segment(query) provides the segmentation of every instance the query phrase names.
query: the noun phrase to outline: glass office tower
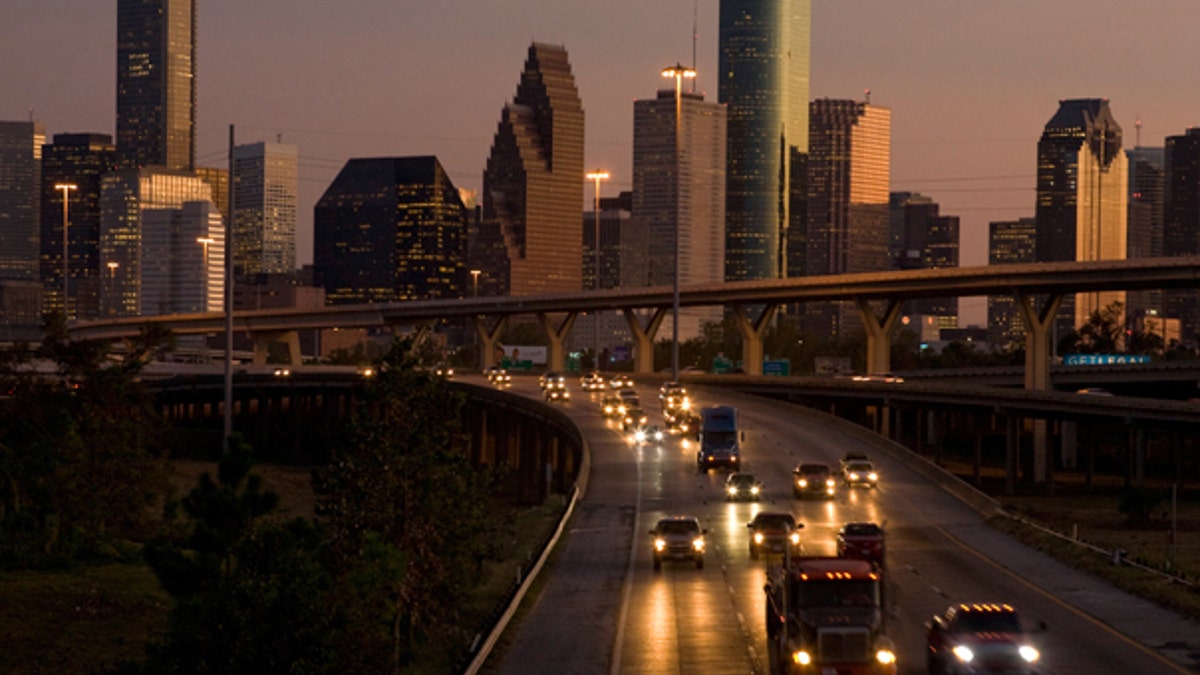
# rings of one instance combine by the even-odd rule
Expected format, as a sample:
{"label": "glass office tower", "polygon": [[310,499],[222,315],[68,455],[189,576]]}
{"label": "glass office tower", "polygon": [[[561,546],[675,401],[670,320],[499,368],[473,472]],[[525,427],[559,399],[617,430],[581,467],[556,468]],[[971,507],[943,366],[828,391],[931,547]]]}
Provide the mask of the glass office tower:
{"label": "glass office tower", "polygon": [[726,201],[725,279],[730,280],[760,279],[804,275],[802,254],[805,217],[805,158],[808,151],[811,0],[724,0],[720,3],[718,101],[728,106]]}

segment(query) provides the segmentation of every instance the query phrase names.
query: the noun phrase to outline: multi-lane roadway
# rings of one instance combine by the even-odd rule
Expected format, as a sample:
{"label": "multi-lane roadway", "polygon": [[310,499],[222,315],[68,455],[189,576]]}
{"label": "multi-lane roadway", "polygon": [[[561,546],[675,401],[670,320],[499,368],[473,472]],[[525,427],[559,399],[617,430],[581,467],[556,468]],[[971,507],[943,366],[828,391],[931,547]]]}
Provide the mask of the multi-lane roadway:
{"label": "multi-lane roadway", "polygon": [[[847,433],[844,425],[819,414],[779,403],[712,390],[692,392],[696,405],[736,404],[745,434],[742,470],[752,472],[766,485],[761,502],[726,502],[721,491],[724,472],[696,473],[695,450],[674,436],[659,444],[636,445],[600,414],[597,395],[583,393],[573,379],[573,399],[561,407],[580,426],[592,449],[590,482],[542,584],[485,665],[489,673],[771,673],[764,619],[765,561],[750,559],[746,524],[758,510],[789,510],[802,522],[805,554],[834,555],[836,531],[848,521],[871,521],[885,525],[888,539],[887,577],[892,614],[889,624],[901,673],[925,673],[925,621],[952,603],[984,601],[1013,603],[1030,621],[1044,620],[1049,629],[1039,636],[1043,673],[1185,673],[1200,670],[1200,626],[1118,592],[996,533],[983,522],[982,516],[895,457],[902,450],[860,433]],[[797,501],[791,496],[791,470],[803,460],[833,464],[848,450],[868,453],[882,474],[878,489],[844,489],[840,483],[834,500]],[[650,529],[661,516],[695,515],[707,530],[708,549],[703,570],[688,563],[665,563],[661,572],[652,570]],[[638,386],[643,405],[659,423],[657,387]],[[514,394],[541,397],[535,377],[516,377]]]}

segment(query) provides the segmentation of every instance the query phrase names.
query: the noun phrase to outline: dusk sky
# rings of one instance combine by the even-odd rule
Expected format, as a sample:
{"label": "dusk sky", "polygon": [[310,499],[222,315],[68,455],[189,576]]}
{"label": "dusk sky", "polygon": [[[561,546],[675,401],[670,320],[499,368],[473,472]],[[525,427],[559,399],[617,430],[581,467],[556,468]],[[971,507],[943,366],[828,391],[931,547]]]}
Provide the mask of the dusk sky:
{"label": "dusk sky", "polygon": [[[607,168],[614,176],[601,190],[606,197],[631,187],[633,102],[671,84],[658,74],[664,66],[692,61],[693,7],[698,7],[697,90],[716,101],[718,0],[345,0],[198,0],[198,165],[225,167],[229,124],[236,125],[237,143],[281,139],[300,148],[299,263],[312,260],[312,207],[347,159],[354,157],[436,155],[458,187],[477,190],[502,107],[513,98],[530,41],[565,45],[586,114],[586,168]],[[811,98],[861,98],[869,88],[872,103],[892,109],[892,189],[922,192],[962,219],[962,265],[985,265],[987,222],[1033,215],[1037,138],[1063,98],[1108,98],[1125,135],[1125,147],[1135,145],[1135,119],[1142,119],[1141,145],[1157,146],[1200,120],[1198,0],[813,0]],[[115,132],[115,1],[83,0],[9,0],[0,29],[0,120],[39,119],[48,132]],[[978,301],[963,306],[965,318],[981,323]]]}

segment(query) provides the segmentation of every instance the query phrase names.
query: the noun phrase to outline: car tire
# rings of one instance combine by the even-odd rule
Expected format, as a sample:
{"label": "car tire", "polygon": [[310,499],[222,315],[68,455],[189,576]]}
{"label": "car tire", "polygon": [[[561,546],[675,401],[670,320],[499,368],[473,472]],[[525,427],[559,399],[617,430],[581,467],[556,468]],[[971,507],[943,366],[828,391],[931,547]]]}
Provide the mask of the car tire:
{"label": "car tire", "polygon": [[662,563],[661,559],[655,558],[653,561],[653,570],[657,572],[661,571]]}
{"label": "car tire", "polygon": [[750,560],[757,560],[759,556],[757,549],[752,546],[749,550]]}

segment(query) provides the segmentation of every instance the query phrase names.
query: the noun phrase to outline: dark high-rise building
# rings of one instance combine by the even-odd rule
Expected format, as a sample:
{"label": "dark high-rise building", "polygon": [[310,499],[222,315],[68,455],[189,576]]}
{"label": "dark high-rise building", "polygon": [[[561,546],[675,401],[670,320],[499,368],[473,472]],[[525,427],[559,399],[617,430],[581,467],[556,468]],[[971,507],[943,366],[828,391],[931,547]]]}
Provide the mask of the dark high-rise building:
{"label": "dark high-rise building", "polygon": [[293,272],[296,266],[297,182],[297,147],[292,145],[260,142],[235,147],[233,153],[235,180],[233,255],[234,270],[247,277],[265,274],[284,274]]}
{"label": "dark high-rise building", "polygon": [[[465,253],[468,215],[457,190],[435,156],[350,159],[314,207],[314,264],[318,285],[324,287],[328,304],[348,304],[462,297],[465,286]],[[578,215],[574,227],[578,236]]]}
{"label": "dark high-rise building", "polygon": [[[808,210],[806,276],[888,270],[890,150],[890,110],[867,103],[848,100],[820,99],[811,103],[808,170]],[[857,312],[849,303],[809,303],[805,309],[809,329],[818,334],[836,336],[863,327]]]}
{"label": "dark high-rise building", "polygon": [[[890,196],[889,252],[893,269],[905,270],[955,267],[959,266],[959,216],[939,215],[940,205],[923,195],[907,192],[892,192]],[[939,328],[957,328],[958,300],[954,296],[943,298],[932,298],[909,301],[905,308],[906,313],[938,317]]]}
{"label": "dark high-rise building", "polygon": [[481,269],[480,294],[525,295],[581,290],[582,286],[582,242],[579,224],[583,194],[584,114],[564,47],[535,43],[531,44],[514,100],[503,108],[483,178],[482,215],[471,256],[471,269]]}
{"label": "dark high-rise building", "polygon": [[[988,265],[996,265],[1036,262],[1037,228],[1036,219],[1028,217],[1012,221],[998,221],[989,223]],[[1015,299],[1011,294],[988,296],[988,340],[992,345],[1003,346],[1024,343],[1025,325],[1021,314],[1018,310]]]}
{"label": "dark high-rise building", "polygon": [[809,101],[811,0],[721,0],[719,14],[719,44],[718,101],[728,106],[726,197],[725,280],[739,280],[804,276],[803,236],[805,231],[805,157],[809,147]]}
{"label": "dark high-rise building", "polygon": [[[1163,224],[1164,148],[1138,147],[1126,151],[1129,175],[1127,230],[1127,257],[1131,259],[1163,256]],[[1162,291],[1158,290],[1127,291],[1128,313],[1131,317],[1151,312],[1161,313],[1163,309]]]}
{"label": "dark high-rise building", "polygon": [[[1037,148],[1037,261],[1090,261],[1122,259],[1126,258],[1127,160],[1122,150],[1122,129],[1113,116],[1107,99],[1076,99],[1060,101],[1059,110],[1046,124]],[[1089,315],[1116,302],[1125,303],[1124,291],[1087,292],[1065,297],[1057,323],[1062,335],[1086,322]]]}
{"label": "dark high-rise building", "polygon": [[[601,198],[599,227],[600,245],[600,289],[642,287],[647,286],[648,254],[650,243],[649,230],[645,223],[635,221],[632,217],[633,192],[626,190],[615,197]],[[614,345],[630,343],[631,337],[623,312],[608,312],[587,312],[577,318],[568,340],[568,349],[584,351],[594,349],[598,343],[601,349],[611,350]],[[594,210],[583,213],[583,244],[585,249],[584,290],[596,289],[596,280],[593,252],[596,239],[596,219]]]}
{"label": "dark high-rise building", "polygon": [[174,170],[195,170],[196,76],[196,15],[195,0],[117,0],[117,146],[120,165],[124,168],[159,166]]}
{"label": "dark high-rise building", "polygon": [[[1164,229],[1163,237],[1165,255],[1200,255],[1200,128],[1189,128],[1185,134],[1166,138],[1165,146]],[[1184,344],[1193,347],[1200,342],[1200,304],[1195,289],[1165,292],[1166,317],[1179,319],[1181,338]]]}
{"label": "dark high-rise building", "polygon": [[0,279],[22,280],[35,282],[39,280],[39,243],[41,180],[41,154],[46,134],[41,123],[30,121],[0,121]]}
{"label": "dark high-rise building", "polygon": [[100,296],[102,277],[100,266],[100,211],[101,177],[115,168],[115,148],[110,135],[87,133],[55,134],[52,142],[42,147],[40,275],[45,288],[44,305],[48,311],[63,311],[63,257],[64,253],[63,210],[64,191],[55,186],[74,185],[74,189],[67,189],[67,271],[70,281],[69,318],[94,318],[100,315]]}

